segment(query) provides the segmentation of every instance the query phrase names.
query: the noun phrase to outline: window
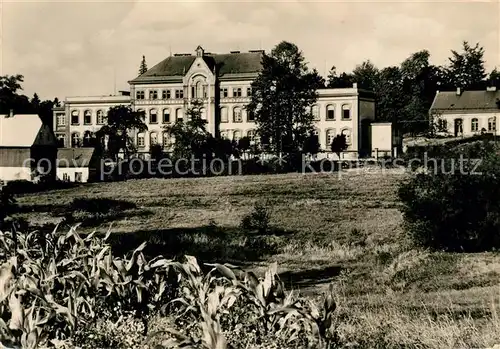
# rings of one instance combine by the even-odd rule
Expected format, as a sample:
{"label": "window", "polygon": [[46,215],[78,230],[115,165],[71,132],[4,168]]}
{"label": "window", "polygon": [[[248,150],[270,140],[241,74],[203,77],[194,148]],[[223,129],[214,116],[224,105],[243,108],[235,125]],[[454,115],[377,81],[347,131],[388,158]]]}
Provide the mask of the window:
{"label": "window", "polygon": [[177,108],[179,109],[176,109],[176,121],[183,120],[183,113],[181,108]]}
{"label": "window", "polygon": [[84,115],[84,124],[87,125],[93,124],[92,123],[92,114],[90,110],[85,110]]}
{"label": "window", "polygon": [[205,85],[203,85],[203,98],[207,98],[208,94],[207,93],[207,86]]}
{"label": "window", "polygon": [[168,109],[164,109],[163,112],[163,123],[170,123],[170,110]]}
{"label": "window", "polygon": [[136,94],[136,99],[141,100],[145,99],[145,95],[144,91],[137,91]]}
{"label": "window", "polygon": [[149,93],[149,99],[151,99],[156,100],[158,97],[158,92],[155,90],[150,90]]}
{"label": "window", "polygon": [[333,140],[335,137],[335,129],[330,129],[326,131],[326,148],[329,149],[331,148],[331,143],[332,145]]}
{"label": "window", "polygon": [[171,95],[170,90],[162,90],[162,99],[170,99],[171,97]]}
{"label": "window", "polygon": [[326,120],[335,120],[335,110],[333,105],[328,105],[326,109]]}
{"label": "window", "polygon": [[137,136],[137,146],[140,147],[145,147],[145,137],[144,133],[139,133]]}
{"label": "window", "polygon": [[175,97],[176,99],[180,99],[184,98],[183,94],[183,90],[181,89],[176,89],[175,92]]}
{"label": "window", "polygon": [[247,122],[254,122],[255,120],[255,115],[253,111],[248,111],[247,109]]}
{"label": "window", "polygon": [[255,130],[248,130],[247,133],[247,137],[252,141],[256,140],[255,139],[255,134],[256,136]]}
{"label": "window", "polygon": [[226,88],[221,88],[220,91],[220,96],[224,98],[227,98],[228,96],[228,89]]}
{"label": "window", "polygon": [[158,134],[156,132],[152,132],[150,135],[150,145],[158,144]]}
{"label": "window", "polygon": [[78,125],[79,123],[79,112],[77,110],[73,110],[71,114],[71,124],[74,125]]}
{"label": "window", "polygon": [[99,125],[103,125],[105,122],[104,112],[102,110],[98,110],[97,113],[97,124]]}
{"label": "window", "polygon": [[242,122],[242,115],[241,108],[237,107],[236,106],[233,110],[233,122]]}
{"label": "window", "polygon": [[236,129],[233,133],[233,140],[238,141],[240,138],[241,140],[241,131],[237,130]]}
{"label": "window", "polygon": [[70,177],[68,173],[63,173],[63,175],[62,180],[66,182],[69,182],[70,181]]}
{"label": "window", "polygon": [[73,133],[72,134],[71,143],[71,147],[74,148],[80,147],[80,137],[79,133],[75,132]]}
{"label": "window", "polygon": [[59,134],[57,135],[58,147],[64,148],[62,147],[65,147],[66,141],[66,135],[64,134]]}
{"label": "window", "polygon": [[488,131],[496,131],[496,117],[492,117],[488,119]]}
{"label": "window", "polygon": [[169,133],[165,131],[164,133],[163,131],[162,137],[163,147],[165,147],[165,148],[170,146]]}
{"label": "window", "polygon": [[477,118],[473,118],[471,121],[471,131],[473,132],[477,132],[479,129],[479,125],[478,120]]}
{"label": "window", "polygon": [[252,94],[252,90],[251,87],[247,87],[246,94],[249,98]]}
{"label": "window", "polygon": [[438,132],[446,132],[447,130],[447,120],[443,119],[439,119],[438,122]]}
{"label": "window", "polygon": [[63,113],[60,113],[56,114],[56,125],[58,126],[62,126],[66,125],[66,115]]}
{"label": "window", "polygon": [[81,172],[75,172],[75,182],[82,182],[83,173]]}
{"label": "window", "polygon": [[351,118],[351,114],[350,105],[346,104],[342,105],[342,119],[349,119]]}
{"label": "window", "polygon": [[315,105],[311,107],[311,111],[313,118],[313,120],[318,121],[320,120],[319,111],[319,107],[316,105]]}
{"label": "window", "polygon": [[242,95],[242,89],[240,88],[233,88],[233,97],[241,97]]}
{"label": "window", "polygon": [[221,113],[221,122],[227,123],[229,121],[228,118],[228,109],[225,107],[223,107],[220,109]]}
{"label": "window", "polygon": [[220,136],[221,134],[221,138],[227,138],[227,131],[221,131]]}
{"label": "window", "polygon": [[349,129],[343,129],[341,133],[346,136],[346,144],[349,145],[351,144],[351,130]]}
{"label": "window", "polygon": [[149,113],[149,123],[154,124],[158,123],[157,112],[157,110],[155,109],[151,109]]}

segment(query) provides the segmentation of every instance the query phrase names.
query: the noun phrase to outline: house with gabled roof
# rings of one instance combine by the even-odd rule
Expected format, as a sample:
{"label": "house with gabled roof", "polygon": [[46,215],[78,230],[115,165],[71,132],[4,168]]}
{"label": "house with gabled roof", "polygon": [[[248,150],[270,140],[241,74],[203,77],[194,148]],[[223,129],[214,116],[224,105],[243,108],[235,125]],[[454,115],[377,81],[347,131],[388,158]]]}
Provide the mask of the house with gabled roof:
{"label": "house with gabled roof", "polygon": [[96,148],[90,147],[83,147],[81,148],[59,148],[57,155],[57,179],[61,181],[72,182],[82,182],[80,183],[100,181],[100,157]]}
{"label": "house with gabled roof", "polygon": [[37,114],[15,114],[11,113],[8,115],[0,115],[0,180],[7,182],[13,180],[22,180],[35,181],[39,179],[43,176],[50,180],[55,178],[56,171],[55,167],[57,152],[57,141],[53,132],[49,125],[44,124]]}
{"label": "house with gabled roof", "polygon": [[455,91],[437,91],[429,112],[430,120],[436,127],[439,134],[447,135],[455,137],[465,137],[485,133],[498,134],[498,118],[500,115],[500,92],[494,87],[489,87],[485,90],[467,91],[463,91],[459,88]]}

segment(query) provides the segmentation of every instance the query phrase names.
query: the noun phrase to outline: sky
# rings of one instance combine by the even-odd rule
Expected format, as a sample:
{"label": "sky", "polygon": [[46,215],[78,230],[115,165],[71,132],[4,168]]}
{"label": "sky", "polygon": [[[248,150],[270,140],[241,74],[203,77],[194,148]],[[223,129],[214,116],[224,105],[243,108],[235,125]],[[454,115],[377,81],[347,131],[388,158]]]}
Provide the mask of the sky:
{"label": "sky", "polygon": [[445,64],[452,50],[460,50],[464,39],[475,45],[478,41],[485,50],[486,67],[488,71],[500,65],[500,0],[468,1],[302,1],[147,1],[18,1],[0,0],[1,11],[0,54],[0,75],[24,74],[24,93],[31,96],[35,91],[43,99],[63,98],[73,96],[112,94],[116,91],[129,89],[127,81],[136,78],[143,54],[150,68],[173,53],[193,53],[199,44],[208,52],[223,53],[235,50],[245,51],[259,49],[270,50],[283,39],[295,43],[302,51],[310,68],[316,68],[324,77],[332,66],[336,66],[338,72],[351,71],[359,64],[369,59],[379,68],[399,64],[412,53],[424,49],[430,50],[432,64]]}

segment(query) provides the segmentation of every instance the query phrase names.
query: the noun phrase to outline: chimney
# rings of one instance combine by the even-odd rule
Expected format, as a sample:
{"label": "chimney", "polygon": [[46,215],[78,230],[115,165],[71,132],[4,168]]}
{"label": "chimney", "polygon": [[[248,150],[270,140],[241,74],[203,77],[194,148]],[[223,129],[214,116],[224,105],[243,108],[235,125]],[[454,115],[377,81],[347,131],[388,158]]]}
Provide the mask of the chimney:
{"label": "chimney", "polygon": [[492,87],[487,87],[487,91],[490,92],[495,92],[497,90],[496,86],[490,86]]}
{"label": "chimney", "polygon": [[353,83],[352,88],[357,89],[358,88],[357,83]]}
{"label": "chimney", "polygon": [[456,91],[456,95],[459,96],[461,95],[461,89],[459,86]]}

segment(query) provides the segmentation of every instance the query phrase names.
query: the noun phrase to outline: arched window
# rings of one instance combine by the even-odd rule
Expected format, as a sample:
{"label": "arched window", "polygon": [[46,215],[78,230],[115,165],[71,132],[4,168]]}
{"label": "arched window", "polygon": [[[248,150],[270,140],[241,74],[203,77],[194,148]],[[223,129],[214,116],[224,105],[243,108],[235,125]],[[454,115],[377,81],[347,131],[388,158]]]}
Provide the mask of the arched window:
{"label": "arched window", "polygon": [[179,109],[176,109],[176,121],[183,120],[183,112],[181,108],[177,108]]}
{"label": "arched window", "polygon": [[79,114],[78,110],[73,110],[71,113],[71,124],[74,125],[78,125],[79,123]]}
{"label": "arched window", "polygon": [[201,81],[197,81],[196,84],[196,89],[195,98],[202,98],[203,96],[203,85]]}
{"label": "arched window", "polygon": [[343,120],[347,120],[351,118],[351,108],[349,104],[343,104],[342,107],[342,118]]}
{"label": "arched window", "polygon": [[149,112],[149,123],[154,124],[158,123],[157,112],[157,110],[155,109],[151,109]]}
{"label": "arched window", "polygon": [[158,134],[155,132],[151,132],[150,135],[150,145],[158,144]]}
{"label": "arched window", "polygon": [[313,120],[318,121],[320,120],[319,109],[320,108],[316,105],[315,105],[311,107],[311,111],[313,118]]}
{"label": "arched window", "polygon": [[84,123],[85,125],[89,125],[92,124],[92,114],[91,110],[85,110],[84,113]]}
{"label": "arched window", "polygon": [[98,110],[97,113],[97,124],[99,125],[103,125],[105,123],[105,119],[103,110]]}
{"label": "arched window", "polygon": [[233,122],[242,122],[242,115],[241,108],[239,107],[235,107],[233,110]]}
{"label": "arched window", "polygon": [[477,118],[473,118],[471,121],[471,131],[473,132],[477,132],[479,129],[479,123]]}
{"label": "arched window", "polygon": [[163,109],[163,123],[170,123],[170,109]]}
{"label": "arched window", "polygon": [[64,134],[59,134],[57,135],[58,147],[62,148],[66,146],[66,135]]}
{"label": "arched window", "polygon": [[170,145],[170,137],[168,132],[164,131],[162,135],[162,140],[163,146],[164,148],[168,148]]}
{"label": "arched window", "polygon": [[335,120],[335,110],[334,105],[327,105],[326,110],[326,120]]}
{"label": "arched window", "polygon": [[336,134],[336,133],[335,129],[330,129],[326,131],[326,145],[327,149],[330,149],[332,143],[334,138],[335,138]]}
{"label": "arched window", "polygon": [[253,111],[247,110],[247,122],[254,122],[255,120],[255,115]]}
{"label": "arched window", "polygon": [[221,122],[227,123],[228,121],[228,109],[226,107],[222,107],[220,110],[221,114]]}
{"label": "arched window", "polygon": [[140,147],[145,147],[145,134],[143,133],[139,133],[137,136],[137,146]]}
{"label": "arched window", "polygon": [[251,129],[252,130],[248,130],[247,133],[247,137],[252,141],[256,140],[255,139],[256,134],[255,130]]}
{"label": "arched window", "polygon": [[496,131],[496,117],[492,117],[488,119],[488,131]]}
{"label": "arched window", "polygon": [[349,145],[351,144],[351,130],[349,129],[343,129],[341,133],[345,135],[346,137],[346,144]]}
{"label": "arched window", "polygon": [[237,130],[236,129],[233,133],[233,140],[238,141],[240,138],[241,140],[241,131]]}
{"label": "arched window", "polygon": [[80,142],[80,134],[77,132],[73,132],[71,136],[71,147],[75,148],[80,147],[81,143]]}

